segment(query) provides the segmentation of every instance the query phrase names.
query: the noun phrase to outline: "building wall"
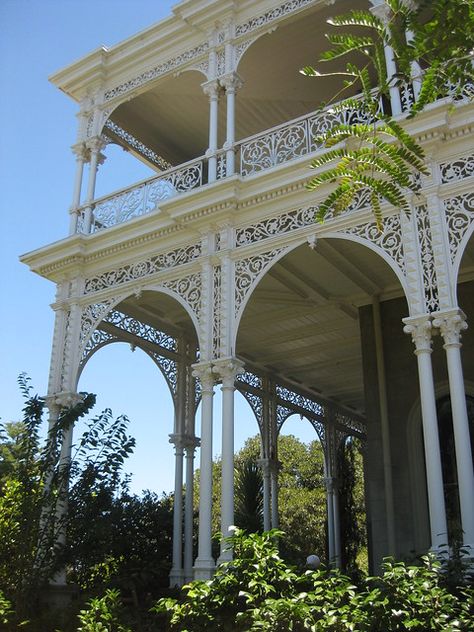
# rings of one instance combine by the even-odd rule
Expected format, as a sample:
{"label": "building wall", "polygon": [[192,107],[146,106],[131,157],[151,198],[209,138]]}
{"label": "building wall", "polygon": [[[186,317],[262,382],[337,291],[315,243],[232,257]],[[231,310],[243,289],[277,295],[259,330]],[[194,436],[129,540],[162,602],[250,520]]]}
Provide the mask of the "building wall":
{"label": "building wall", "polygon": [[[399,558],[408,559],[426,550],[429,545],[429,528],[421,424],[419,413],[419,394],[417,364],[411,337],[403,333],[402,319],[408,315],[406,300],[401,298],[383,302],[381,306],[387,397],[389,418],[395,519],[396,547],[395,555]],[[385,500],[382,441],[379,414],[379,403],[372,306],[360,307],[360,321],[368,433],[366,473],[367,500],[370,510],[368,517],[372,550],[371,567],[376,572],[382,559],[388,552]],[[474,281],[458,285],[458,300],[471,326],[463,334],[462,358],[467,392],[474,393],[474,341]],[[448,383],[445,356],[441,337],[435,336],[433,344],[432,363],[436,393],[440,396],[447,393]]]}

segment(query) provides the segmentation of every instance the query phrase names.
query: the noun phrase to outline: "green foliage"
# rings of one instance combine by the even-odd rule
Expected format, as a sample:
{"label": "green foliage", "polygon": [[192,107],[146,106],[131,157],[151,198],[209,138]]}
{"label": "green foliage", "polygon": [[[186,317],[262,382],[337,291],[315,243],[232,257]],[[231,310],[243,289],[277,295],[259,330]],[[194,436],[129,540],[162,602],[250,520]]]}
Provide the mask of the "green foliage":
{"label": "green foliage", "polygon": [[[419,92],[416,102],[412,104],[407,116],[415,116],[429,104],[450,91],[454,98],[462,95],[467,82],[474,82],[474,6],[471,0],[436,0],[416,3],[414,8],[400,0],[386,0],[387,22],[369,12],[356,10],[330,19],[329,24],[340,32],[326,34],[331,46],[320,58],[319,62],[332,62],[350,56],[344,70],[322,73],[309,65],[300,71],[309,77],[340,76],[344,78],[342,88],[334,97],[335,102],[347,91],[360,92],[360,98],[349,98],[334,107],[335,113],[360,111],[368,123],[335,124],[315,141],[330,151],[312,162],[311,167],[319,172],[306,186],[313,191],[331,184],[332,188],[318,208],[317,219],[322,222],[331,213],[336,216],[348,208],[358,193],[367,192],[377,227],[382,231],[383,225],[381,203],[386,202],[408,213],[412,205],[412,196],[420,190],[420,174],[428,174],[423,150],[403,128],[379,108],[382,101],[389,102],[391,89],[407,83],[419,82]],[[387,76],[384,52],[386,43],[392,48],[399,73],[391,78]],[[407,42],[406,35],[407,29],[413,33],[413,40]],[[427,69],[420,74],[419,67]]]}
{"label": "green foliage", "polygon": [[463,631],[471,630],[474,613],[474,591],[472,586],[460,588],[455,596],[443,584],[443,576],[439,562],[429,556],[422,558],[421,566],[411,566],[386,560],[383,577],[367,578],[358,586],[353,585],[350,579],[338,571],[324,570],[299,572],[285,563],[279,555],[275,543],[275,536],[282,537],[280,532],[247,535],[239,529],[228,540],[234,551],[235,560],[219,567],[211,581],[195,582],[184,588],[182,599],[161,599],[153,610],[167,617],[169,632],[240,631],[288,632],[329,632],[358,631],[362,632]]}
{"label": "green foliage", "polygon": [[235,516],[234,521],[237,526],[243,528],[248,532],[260,532],[263,528],[263,478],[261,470],[256,461],[251,458],[236,460],[235,469],[234,491],[235,497]]}
{"label": "green foliage", "polygon": [[105,593],[103,597],[91,599],[88,604],[88,608],[80,611],[78,617],[81,625],[76,632],[132,632],[132,629],[123,625],[120,621],[122,608],[120,600],[120,594],[118,590],[109,589]]}

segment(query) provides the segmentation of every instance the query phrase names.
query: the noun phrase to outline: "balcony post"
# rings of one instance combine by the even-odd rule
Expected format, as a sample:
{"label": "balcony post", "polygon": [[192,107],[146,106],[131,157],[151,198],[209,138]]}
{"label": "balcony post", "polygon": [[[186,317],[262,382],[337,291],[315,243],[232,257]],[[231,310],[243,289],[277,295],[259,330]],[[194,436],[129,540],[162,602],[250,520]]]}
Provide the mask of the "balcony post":
{"label": "balcony post", "polygon": [[217,80],[213,80],[201,85],[204,92],[209,98],[209,146],[206,152],[206,157],[208,161],[208,182],[210,183],[215,181],[217,177],[217,158],[218,136],[218,111],[219,89],[219,84]]}
{"label": "balcony post", "polygon": [[237,73],[233,72],[221,78],[220,82],[226,92],[227,117],[226,120],[226,141],[224,145],[226,152],[226,175],[229,176],[233,175],[235,171],[235,99],[236,91],[244,84]]}
{"label": "balcony post", "polygon": [[[384,50],[387,74],[389,84],[390,98],[392,114],[394,116],[401,114],[402,110],[400,94],[398,87],[392,84],[392,80],[396,73],[397,72],[394,57],[394,52],[391,46],[387,42],[384,45]],[[386,25],[388,25],[390,18],[390,9],[384,0],[370,0],[372,6],[369,10]]]}
{"label": "balcony post", "polygon": [[97,137],[88,142],[88,148],[90,151],[90,157],[89,176],[86,203],[87,205],[84,212],[84,231],[86,234],[91,232],[92,220],[92,204],[94,199],[97,173],[99,164],[103,164],[105,157],[101,152],[104,146],[104,143],[102,139]]}
{"label": "balcony post", "polygon": [[444,347],[446,354],[454,436],[461,518],[463,537],[463,545],[469,557],[474,558],[474,477],[470,434],[460,350],[461,346],[461,332],[467,328],[466,317],[460,309],[456,308],[449,310],[441,311],[434,314],[433,326],[438,328],[444,340]]}
{"label": "balcony post", "polygon": [[402,319],[405,325],[404,332],[411,335],[415,346],[415,354],[417,358],[420,390],[420,400],[426,468],[426,479],[427,485],[431,540],[431,550],[438,555],[443,555],[443,548],[447,542],[447,528],[443,482],[436,405],[431,359],[432,347],[432,327],[429,314]]}
{"label": "balcony post", "polygon": [[170,572],[170,587],[181,586],[183,582],[182,549],[182,529],[183,507],[183,463],[184,447],[182,435],[176,434],[171,434],[169,441],[175,446],[175,478],[174,497],[173,520],[172,568]]}
{"label": "balcony post", "polygon": [[72,203],[69,211],[70,215],[70,223],[69,234],[71,235],[75,233],[77,229],[78,219],[78,207],[80,206],[84,165],[88,157],[88,151],[83,143],[79,143],[73,147],[73,152],[76,157],[76,169]]}
{"label": "balcony post", "polygon": [[201,436],[200,469],[199,514],[198,555],[194,567],[194,579],[210,579],[214,573],[215,565],[212,553],[212,437],[213,415],[214,377],[212,371],[212,366],[209,361],[193,365],[193,375],[199,379],[201,384]]}

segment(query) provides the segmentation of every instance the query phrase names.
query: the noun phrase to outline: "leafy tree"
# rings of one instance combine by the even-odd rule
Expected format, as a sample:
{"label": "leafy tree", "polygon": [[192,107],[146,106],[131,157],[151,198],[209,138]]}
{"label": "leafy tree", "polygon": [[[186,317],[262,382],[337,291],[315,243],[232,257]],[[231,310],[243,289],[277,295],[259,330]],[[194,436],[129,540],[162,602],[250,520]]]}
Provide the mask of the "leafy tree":
{"label": "leafy tree", "polygon": [[256,461],[250,458],[237,460],[235,468],[235,524],[249,532],[261,532],[263,528],[263,481],[262,472]]}
{"label": "leafy tree", "polygon": [[[333,107],[336,113],[359,111],[367,121],[336,124],[316,140],[329,150],[311,163],[311,167],[320,171],[307,185],[310,191],[329,184],[335,185],[318,208],[317,219],[323,221],[328,213],[339,214],[349,206],[358,194],[367,193],[378,228],[383,228],[381,202],[385,201],[408,213],[411,208],[411,197],[421,189],[420,174],[428,174],[423,149],[392,117],[380,108],[380,102],[389,103],[391,87],[414,83],[419,85],[419,95],[409,108],[408,116],[414,116],[423,110],[426,105],[449,92],[456,98],[464,94],[466,84],[474,82],[474,8],[471,0],[437,0],[410,3],[403,0],[386,0],[385,6],[389,13],[387,22],[367,11],[356,10],[331,18],[329,24],[340,32],[326,34],[331,46],[320,58],[319,62],[331,62],[350,56],[344,70],[322,73],[310,65],[301,70],[305,75],[315,77],[340,75],[345,79],[336,100],[347,90],[361,92],[361,98],[349,98]],[[386,43],[392,48],[399,73],[392,77],[387,75],[384,53]],[[406,31],[412,32],[412,40],[407,40]]]}

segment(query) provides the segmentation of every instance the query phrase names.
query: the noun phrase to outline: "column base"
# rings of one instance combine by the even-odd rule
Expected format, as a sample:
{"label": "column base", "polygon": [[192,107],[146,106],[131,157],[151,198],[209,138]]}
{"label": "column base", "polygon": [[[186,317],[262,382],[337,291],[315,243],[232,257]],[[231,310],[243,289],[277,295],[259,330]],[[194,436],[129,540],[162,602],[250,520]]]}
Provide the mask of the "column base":
{"label": "column base", "polygon": [[195,580],[208,580],[212,578],[214,574],[216,566],[213,558],[208,560],[198,558],[195,562],[194,568],[193,568]]}
{"label": "column base", "polygon": [[232,561],[233,557],[233,553],[232,549],[224,549],[226,550],[222,551],[218,559],[217,560],[217,565],[228,562]]}
{"label": "column base", "polygon": [[169,586],[170,588],[181,587],[184,585],[184,574],[182,569],[171,569],[169,576]]}

